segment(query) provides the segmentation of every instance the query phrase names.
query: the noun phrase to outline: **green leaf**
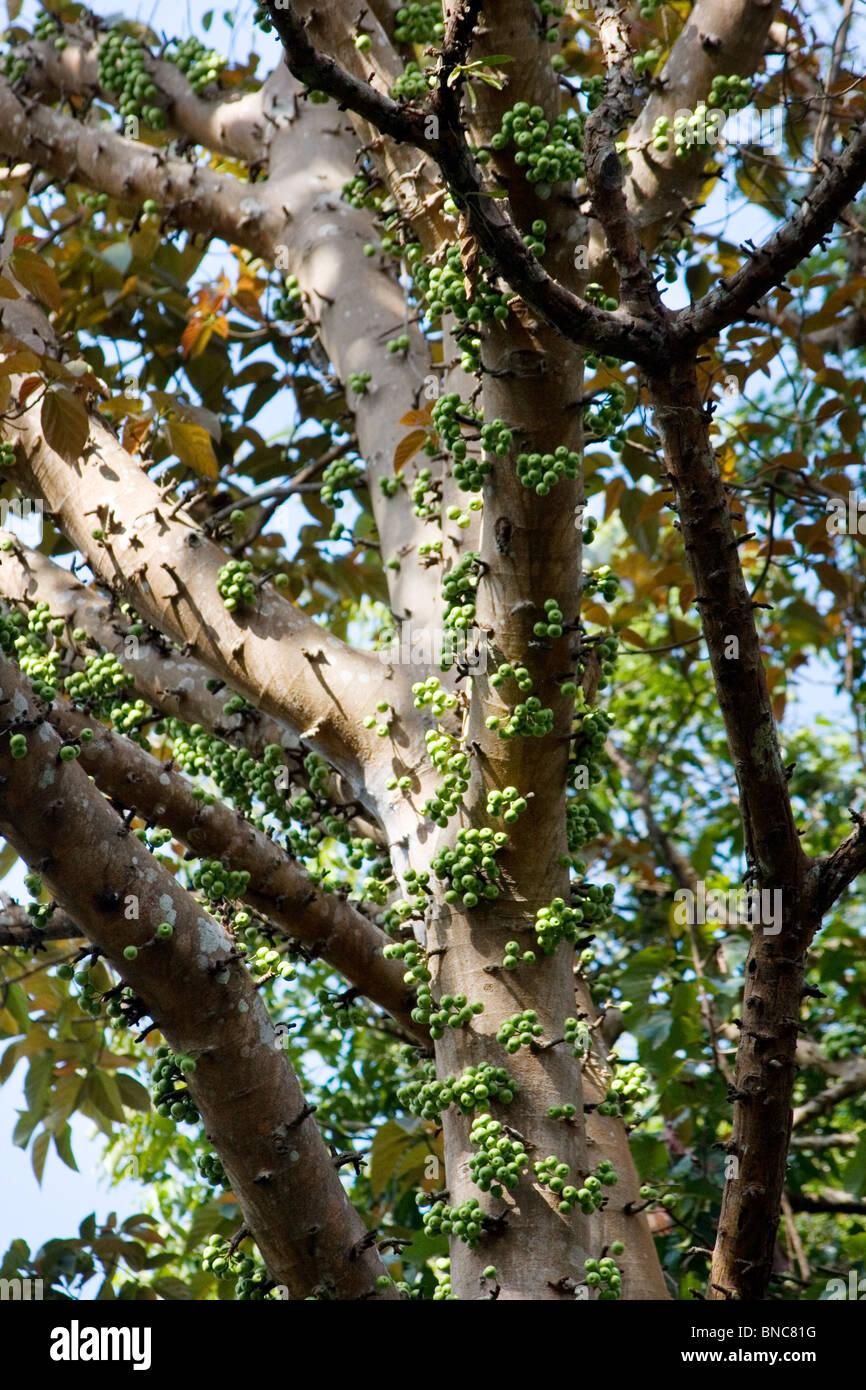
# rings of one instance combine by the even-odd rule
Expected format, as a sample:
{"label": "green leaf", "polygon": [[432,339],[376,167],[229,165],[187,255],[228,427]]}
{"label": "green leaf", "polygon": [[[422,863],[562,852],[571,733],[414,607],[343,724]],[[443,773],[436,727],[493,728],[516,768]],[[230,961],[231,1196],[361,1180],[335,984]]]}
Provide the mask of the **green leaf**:
{"label": "green leaf", "polygon": [[149,1093],[141,1083],[127,1074],[117,1073],[115,1078],[122,1103],[129,1108],[145,1113],[150,1112],[152,1107]]}
{"label": "green leaf", "polygon": [[28,1243],[19,1237],[11,1242],[0,1263],[0,1277],[8,1278],[20,1269],[26,1268],[30,1261],[31,1252]]}
{"label": "green leaf", "polygon": [[18,1113],[19,1117],[13,1131],[12,1141],[15,1146],[23,1149],[27,1147],[34,1131],[40,1120],[40,1116],[31,1112],[23,1111]]}
{"label": "green leaf", "polygon": [[31,1153],[31,1164],[38,1183],[41,1187],[44,1167],[50,1143],[51,1135],[47,1130],[43,1130],[34,1141]]}
{"label": "green leaf", "polygon": [[66,1166],[75,1171],[79,1171],[71,1147],[71,1128],[68,1124],[61,1133],[54,1135],[54,1144],[57,1153]]}
{"label": "green leaf", "polygon": [[56,1135],[63,1130],[76,1107],[85,1084],[85,1079],[75,1074],[62,1077],[55,1085],[51,1103],[44,1118],[45,1129]]}
{"label": "green leaf", "polygon": [[4,878],[18,861],[19,855],[12,844],[6,842],[0,850],[0,879]]}
{"label": "green leaf", "polygon": [[845,1190],[851,1193],[854,1198],[860,1197],[866,1188],[866,1133],[862,1133],[860,1137],[854,1154],[843,1170],[842,1179]]}
{"label": "green leaf", "polygon": [[[13,982],[6,987],[4,1003],[22,1033],[26,1032],[30,1023],[29,1000],[23,988],[17,983]],[[0,994],[0,999],[4,998]]]}
{"label": "green leaf", "polygon": [[44,1112],[50,1092],[54,1068],[54,1058],[52,1052],[44,1051],[31,1060],[24,1086],[24,1093],[30,1110],[39,1112],[40,1116]]}
{"label": "green leaf", "polygon": [[174,1301],[191,1301],[194,1297],[194,1292],[191,1287],[178,1278],[170,1276],[162,1276],[153,1280],[151,1286],[163,1299]]}
{"label": "green leaf", "polygon": [[188,1253],[198,1248],[206,1238],[217,1230],[226,1217],[225,1205],[214,1199],[206,1202],[196,1208],[193,1212],[184,1247],[185,1252]]}
{"label": "green leaf", "polygon": [[385,1122],[379,1129],[372,1143],[368,1170],[371,1189],[374,1197],[378,1198],[384,1191],[394,1173],[401,1156],[405,1149],[416,1144],[418,1137],[392,1119]]}
{"label": "green leaf", "polygon": [[4,1052],[0,1064],[0,1085],[5,1084],[8,1080],[18,1062],[25,1053],[21,1050],[24,1039],[20,1039],[10,1044]]}
{"label": "green leaf", "polygon": [[100,1113],[110,1120],[123,1123],[126,1118],[117,1082],[113,1076],[101,1070],[96,1070],[91,1073],[86,1082],[86,1096]]}
{"label": "green leaf", "polygon": [[657,1047],[666,1041],[671,1031],[674,1021],[670,1013],[660,1009],[654,1011],[647,1021],[643,1025],[641,1029],[641,1037],[650,1043],[653,1047]]}

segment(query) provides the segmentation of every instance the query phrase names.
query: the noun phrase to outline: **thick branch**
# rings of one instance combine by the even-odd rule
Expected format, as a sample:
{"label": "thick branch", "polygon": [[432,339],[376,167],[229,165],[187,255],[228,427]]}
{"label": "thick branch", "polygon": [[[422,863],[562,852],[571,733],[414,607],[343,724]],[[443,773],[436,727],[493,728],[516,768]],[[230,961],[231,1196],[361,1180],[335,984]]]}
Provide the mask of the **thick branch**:
{"label": "thick branch", "polygon": [[599,12],[597,21],[606,65],[605,91],[602,101],[586,122],[584,134],[584,153],[587,185],[595,214],[603,225],[620,279],[622,300],[629,312],[637,316],[663,318],[667,315],[627,203],[623,165],[616,147],[616,140],[622,129],[631,122],[635,100],[635,76],[632,51],[621,5],[610,3]]}
{"label": "thick branch", "polygon": [[829,855],[813,862],[812,870],[816,909],[822,917],[857,877],[866,871],[866,818],[860,812],[850,811],[850,816],[855,825],[854,829],[842,844]]}
{"label": "thick branch", "polygon": [[[250,697],[256,706],[286,721],[308,744],[347,777],[364,803],[376,808],[380,782],[390,774],[377,739],[363,727],[363,719],[383,693],[391,694],[394,705],[407,704],[399,672],[323,633],[319,626],[267,585],[259,590],[254,608],[229,613],[217,589],[218,573],[227,556],[203,535],[194,521],[176,508],[169,510],[156,486],[97,417],[91,414],[89,447],[85,459],[74,468],[47,446],[42,436],[37,408],[29,407],[3,428],[17,446],[22,476],[60,521],[64,531],[103,581],[126,596],[145,619],[190,650],[210,670]],[[94,539],[94,521],[101,536]]]}
{"label": "thick branch", "polygon": [[[271,1021],[250,976],[234,956],[232,939],[138,842],[76,764],[59,760],[60,740],[42,718],[15,666],[3,661],[0,674],[0,831],[44,878],[52,892],[141,999],[174,1049],[192,1056],[197,1064],[189,1083],[205,1127],[225,1167],[249,1228],[275,1281],[286,1285],[294,1297],[305,1297],[326,1284],[339,1299],[396,1297],[394,1286],[379,1291],[375,1281],[384,1271],[377,1250],[364,1244],[365,1228],[347,1197],[285,1053],[279,1049]],[[29,744],[26,758],[11,757],[9,735],[23,732]],[[175,927],[170,941],[155,938],[155,927],[167,920]],[[137,898],[139,917],[131,922],[123,913],[130,894]],[[131,944],[139,949],[132,961],[123,954]]]}
{"label": "thick branch", "polygon": [[697,146],[689,159],[678,158],[673,140],[668,151],[660,152],[653,148],[653,130],[658,117],[667,117],[672,126],[678,109],[694,110],[700,101],[708,98],[715,75],[751,76],[760,63],[778,4],[771,0],[697,0],[676,41],[660,77],[628,135],[627,150],[630,171],[627,186],[627,205],[650,251],[669,223],[694,206],[706,181],[708,146]]}
{"label": "thick branch", "polygon": [[798,209],[788,221],[751,254],[749,261],[728,281],[723,280],[700,301],[677,316],[673,325],[673,344],[676,351],[685,355],[747,313],[770,289],[782,283],[786,274],[793,269],[830,233],[837,218],[856,196],[866,179],[866,126],[856,132],[845,150],[830,166],[823,179],[805,195]]}
{"label": "thick branch", "polygon": [[340,971],[360,992],[390,1012],[408,1033],[418,1032],[410,1016],[414,996],[403,982],[403,967],[381,956],[388,939],[354,904],[315,886],[300,865],[269,837],[217,800],[208,806],[194,797],[188,780],[136,744],[58,701],[48,710],[47,718],[66,742],[76,742],[85,727],[93,733],[92,741],[80,743],[80,762],[102,791],[149,822],[164,825],[196,855],[222,861],[231,871],[246,871],[251,879],[242,899],[286,936],[295,939]]}
{"label": "thick branch", "polygon": [[[273,81],[283,114],[270,143],[268,181],[256,186],[267,206],[286,218],[283,235],[287,269],[295,274],[314,315],[319,338],[336,374],[344,383],[369,481],[369,496],[385,559],[397,559],[401,567],[386,569],[391,605],[396,613],[411,616],[413,628],[441,626],[437,588],[428,583],[413,554],[419,542],[435,536],[413,512],[408,490],[402,487],[392,499],[383,495],[380,482],[393,480],[395,450],[408,431],[399,421],[406,411],[422,403],[425,379],[432,370],[429,348],[416,324],[408,324],[405,294],[386,263],[366,255],[364,248],[379,235],[370,213],[353,207],[341,195],[342,185],[356,174],[357,140],[346,121],[335,119],[333,107],[299,102],[300,88],[282,64]],[[404,333],[411,342],[405,355],[384,352],[386,341]],[[361,394],[350,387],[353,373],[368,372],[372,380]],[[406,468],[408,484],[414,464]]]}
{"label": "thick branch", "polygon": [[788,1200],[793,1211],[804,1213],[866,1216],[866,1201],[853,1199],[848,1193],[824,1188],[820,1194],[796,1193],[789,1190],[787,1194]]}
{"label": "thick branch", "polygon": [[164,204],[168,195],[171,205],[182,211],[182,225],[208,237],[218,236],[273,261],[273,247],[279,240],[284,218],[268,210],[252,189],[235,178],[166,154],[163,149],[126,139],[102,125],[90,126],[33,102],[24,103],[6,78],[0,78],[0,151],[8,157],[33,162],[59,179],[76,179],[107,193],[123,203],[139,206],[148,198]]}
{"label": "thick branch", "polygon": [[650,379],[650,390],[680,517],[685,551],[694,577],[704,633],[739,789],[747,855],[762,884],[794,882],[805,864],[791,806],[751,599],[744,579],[727,497],[709,437],[709,424],[692,367],[678,366],[666,376]]}
{"label": "thick branch", "polygon": [[620,313],[611,314],[586,303],[553,279],[526,245],[512,220],[483,186],[479,167],[469,150],[462,129],[442,121],[429,121],[426,112],[400,105],[340,68],[333,59],[315,50],[295,9],[290,3],[284,8],[269,10],[285,47],[287,65],[298,79],[333,96],[341,105],[359,113],[382,133],[417,146],[435,159],[456,200],[464,207],[473,234],[498,271],[527,304],[574,343],[649,365],[662,349],[663,336],[658,326]]}
{"label": "thick branch", "polygon": [[830,1113],[837,1104],[851,1096],[860,1094],[866,1090],[866,1058],[854,1056],[842,1060],[839,1072],[841,1078],[794,1109],[792,1127],[798,1127],[807,1121],[820,1115]]}
{"label": "thick branch", "polygon": [[[233,99],[208,100],[197,95],[177,64],[151,57],[146,63],[146,71],[165,99],[170,125],[184,136],[214,151],[252,162],[260,161],[266,152],[269,127],[267,116],[269,102],[268,83],[258,90]],[[34,41],[16,48],[16,57],[28,60],[28,67],[17,85],[25,91],[64,97],[74,94],[114,104],[117,95],[99,86],[98,44],[86,34],[75,27],[66,25],[65,35],[70,41],[62,51],[57,50],[52,41]]]}
{"label": "thick branch", "polygon": [[[86,633],[86,642],[114,655],[127,673],[131,688],[163,715],[203,725],[206,730],[236,747],[244,747],[260,760],[267,745],[279,745],[286,751],[287,759],[298,764],[291,773],[292,781],[307,787],[309,779],[300,763],[306,749],[285,723],[250,706],[237,714],[227,714],[222,700],[231,692],[227,686],[222,699],[208,688],[208,671],[199,661],[160,638],[157,634],[132,636],[127,619],[95,587],[84,585],[68,571],[37,550],[28,550],[12,535],[13,549],[0,552],[0,596],[29,608],[39,601],[46,603],[53,617],[65,618],[70,634],[78,627]],[[355,832],[381,843],[384,837],[380,826],[363,817],[352,817]],[[335,775],[332,798],[335,810],[340,811],[340,801],[353,800],[349,787]]]}
{"label": "thick branch", "polygon": [[738,785],[746,851],[753,883],[781,894],[782,919],[775,930],[758,915],[747,963],[736,1081],[730,1092],[734,1107],[731,1153],[738,1157],[739,1170],[726,1181],[708,1297],[763,1298],[772,1268],[774,1240],[784,1186],[799,1015],[804,986],[805,954],[817,925],[806,891],[807,861],[798,839],[751,601],[742,572],[727,497],[709,437],[709,426],[693,367],[676,364],[664,375],[651,378],[650,389],[681,522],[684,545],[694,580],[716,688]]}

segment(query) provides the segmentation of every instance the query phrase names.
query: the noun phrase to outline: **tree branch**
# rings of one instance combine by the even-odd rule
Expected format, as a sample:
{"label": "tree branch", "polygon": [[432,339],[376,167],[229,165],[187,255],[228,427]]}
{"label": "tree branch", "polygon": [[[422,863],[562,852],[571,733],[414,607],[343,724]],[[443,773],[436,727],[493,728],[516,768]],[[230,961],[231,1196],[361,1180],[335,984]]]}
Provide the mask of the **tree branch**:
{"label": "tree branch", "polygon": [[[208,672],[199,661],[153,634],[133,636],[113,600],[106,599],[95,587],[82,584],[68,571],[37,550],[27,550],[16,536],[9,536],[13,549],[0,552],[0,596],[29,609],[35,602],[46,602],[53,617],[64,617],[70,634],[78,628],[86,633],[86,642],[114,655],[123,667],[135,692],[166,717],[176,717],[187,724],[200,723],[210,732],[236,747],[244,747],[260,760],[267,745],[279,745],[297,766],[292,769],[291,782],[308,787],[309,778],[300,762],[307,750],[285,723],[251,706],[236,714],[228,714],[221,699],[208,688]],[[359,834],[383,844],[382,826],[362,816],[352,816],[353,829]],[[330,796],[339,814],[342,802],[354,799],[346,782],[334,773]]]}
{"label": "tree branch", "polygon": [[[214,151],[252,162],[260,162],[266,155],[269,129],[268,112],[271,96],[267,80],[260,89],[237,98],[210,100],[198,96],[178,66],[170,61],[151,58],[144,65],[149,77],[165,99],[170,126],[184,136]],[[44,95],[95,97],[113,106],[117,95],[99,86],[98,43],[83,25],[66,26],[63,33],[70,42],[59,52],[53,42],[34,40],[16,47],[16,57],[26,60],[29,65],[17,84],[19,90]]]}
{"label": "tree branch", "polygon": [[866,870],[866,816],[859,812],[851,810],[849,815],[855,826],[850,835],[831,854],[813,861],[812,868],[814,900],[818,912],[822,917],[855,879]]}
{"label": "tree branch", "polygon": [[694,110],[700,101],[708,97],[715,75],[752,76],[761,61],[769,31],[778,7],[776,0],[761,4],[755,0],[696,0],[663,68],[627,138],[628,178],[626,186],[627,205],[648,250],[652,250],[667,225],[694,206],[706,181],[707,147],[698,146],[687,160],[677,156],[673,140],[667,152],[653,149],[653,132],[657,119],[665,116],[672,125],[678,109]]}
{"label": "tree branch", "polygon": [[840,1079],[794,1109],[792,1123],[792,1128],[796,1128],[809,1120],[821,1115],[828,1114],[843,1100],[866,1091],[866,1059],[858,1056],[852,1056],[841,1060],[838,1073]]}
{"label": "tree branch", "polygon": [[803,197],[800,206],[788,221],[752,253],[747,263],[728,281],[722,281],[701,300],[675,317],[672,328],[672,347],[679,354],[685,356],[748,312],[773,287],[782,283],[786,274],[797,266],[830,232],[837,218],[858,193],[866,179],[866,128],[860,128],[846,149],[830,166],[823,179]]}
{"label": "tree branch", "polygon": [[609,3],[599,11],[597,20],[606,66],[605,89],[602,101],[586,122],[584,132],[584,155],[587,185],[595,214],[604,228],[620,280],[622,301],[632,315],[665,320],[667,314],[628,206],[624,185],[624,169],[615,143],[622,129],[630,123],[634,108],[636,80],[627,23],[620,3]]}
{"label": "tree branch", "polygon": [[824,1188],[820,1194],[797,1193],[789,1189],[787,1193],[788,1200],[793,1211],[802,1213],[848,1215],[866,1216],[866,1201],[853,1199],[848,1193]]}
{"label": "tree branch", "polygon": [[384,666],[374,655],[358,652],[324,633],[317,624],[267,586],[259,590],[254,608],[229,613],[217,589],[218,573],[226,557],[179,508],[168,509],[156,485],[92,412],[87,456],[73,468],[44,442],[37,407],[24,407],[14,422],[4,421],[4,434],[16,444],[22,477],[60,520],[65,533],[105,583],[125,595],[148,622],[187,647],[207,668],[250,697],[257,706],[287,722],[299,736],[348,778],[359,799],[374,810],[382,804],[390,765],[377,738],[363,727],[363,718],[385,693],[411,727],[414,716],[404,671]]}
{"label": "tree branch", "polygon": [[0,149],[7,157],[32,161],[61,180],[78,179],[128,205],[139,206],[148,198],[182,213],[182,225],[208,237],[218,236],[230,244],[238,244],[273,262],[273,247],[279,240],[285,217],[268,210],[256,192],[236,178],[167,154],[163,149],[125,138],[100,125],[90,126],[34,102],[23,102],[6,78],[0,77]]}
{"label": "tree branch", "polygon": [[48,924],[41,930],[33,925],[33,920],[23,907],[16,903],[5,894],[0,894],[0,946],[18,948],[29,951],[40,950],[45,941],[81,939],[84,935],[82,929],[61,909],[55,909]]}
{"label": "tree branch", "polygon": [[462,129],[442,121],[429,121],[427,112],[399,104],[340,68],[330,57],[316,51],[294,6],[290,3],[283,9],[269,5],[269,12],[283,43],[289,68],[299,80],[334,97],[340,105],[359,113],[382,133],[417,146],[436,161],[458,204],[463,207],[475,238],[501,274],[529,306],[572,341],[602,353],[610,353],[645,364],[656,361],[664,339],[659,326],[619,312],[612,314],[588,304],[553,279],[526,245],[512,220],[483,186],[479,167],[469,150]]}
{"label": "tree branch", "polygon": [[[0,671],[0,831],[42,876],[61,904],[80,923],[127,985],[139,995],[174,1050],[191,1055],[197,1064],[188,1084],[271,1276],[301,1298],[328,1284],[340,1299],[396,1298],[394,1286],[379,1290],[375,1280],[385,1272],[377,1250],[364,1244],[365,1228],[346,1195],[285,1053],[279,1048],[271,1021],[250,976],[235,957],[231,938],[129,832],[80,767],[59,759],[60,741],[31,700],[15,666],[3,660]],[[11,756],[10,735],[23,732],[29,746],[26,758]],[[170,942],[155,937],[156,924],[169,919],[174,926]],[[127,920],[123,909],[131,893],[138,899],[138,920]],[[133,944],[139,953],[130,961],[123,952]]]}
{"label": "tree branch", "polygon": [[389,938],[351,902],[315,886],[300,865],[280,846],[218,800],[208,806],[194,797],[188,779],[128,739],[89,718],[59,700],[48,709],[46,717],[64,741],[78,744],[83,728],[94,734],[90,741],[80,742],[80,763],[104,793],[152,823],[164,825],[197,856],[221,861],[231,870],[249,873],[249,888],[241,895],[244,901],[287,937],[298,941],[345,976],[363,994],[392,1014],[408,1034],[419,1033],[410,1016],[415,994],[403,982],[403,967],[381,956]]}

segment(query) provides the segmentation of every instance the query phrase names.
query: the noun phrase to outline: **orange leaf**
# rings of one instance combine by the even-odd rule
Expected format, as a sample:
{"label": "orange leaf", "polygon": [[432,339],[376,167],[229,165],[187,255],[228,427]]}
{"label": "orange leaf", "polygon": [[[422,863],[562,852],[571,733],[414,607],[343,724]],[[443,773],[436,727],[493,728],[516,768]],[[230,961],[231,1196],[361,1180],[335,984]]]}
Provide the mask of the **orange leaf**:
{"label": "orange leaf", "polygon": [[432,418],[432,401],[422,409],[413,409],[408,411],[399,419],[398,423],[408,426],[429,426]]}
{"label": "orange leaf", "polygon": [[681,612],[685,614],[692,604],[696,594],[696,590],[693,582],[689,582],[680,586],[679,595],[679,604]]}
{"label": "orange leaf", "polygon": [[419,429],[411,432],[402,439],[395,449],[393,465],[395,473],[400,473],[405,465],[426,443],[429,436],[427,430]]}
{"label": "orange leaf", "polygon": [[28,376],[21,384],[19,388],[18,397],[20,404],[42,384],[42,378],[38,376]]}
{"label": "orange leaf", "polygon": [[215,329],[215,323],[211,318],[202,322],[201,328],[194,341],[188,355],[190,359],[194,359],[202,355]]}
{"label": "orange leaf", "polygon": [[150,415],[146,415],[139,418],[127,418],[124,422],[121,439],[123,447],[133,456],[139,451],[150,429],[152,422]]}
{"label": "orange leaf", "polygon": [[614,478],[607,486],[605,490],[605,510],[604,519],[607,521],[616,509],[621,496],[626,488],[626,481],[621,478]]}
{"label": "orange leaf", "polygon": [[850,578],[842,574],[836,567],[825,561],[820,561],[814,565],[815,571],[825,588],[829,589],[840,602],[844,604],[850,602],[852,585]]}
{"label": "orange leaf", "polygon": [[193,349],[204,327],[204,320],[198,317],[193,317],[187,324],[183,331],[180,341],[181,352],[185,356],[191,355]]}
{"label": "orange leaf", "polygon": [[652,588],[678,586],[687,578],[687,572],[681,564],[675,563],[666,566],[661,569],[653,576],[650,586]]}

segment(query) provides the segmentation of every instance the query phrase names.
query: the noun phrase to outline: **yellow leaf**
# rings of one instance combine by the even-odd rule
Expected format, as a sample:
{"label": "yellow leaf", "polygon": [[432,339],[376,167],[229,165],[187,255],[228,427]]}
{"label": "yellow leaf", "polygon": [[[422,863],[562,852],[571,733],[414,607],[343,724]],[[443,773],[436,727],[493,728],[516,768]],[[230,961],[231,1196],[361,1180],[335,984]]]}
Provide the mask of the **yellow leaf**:
{"label": "yellow leaf", "polygon": [[666,566],[661,569],[652,577],[650,588],[678,586],[688,577],[687,572],[682,565],[675,563]]}
{"label": "yellow leaf", "polygon": [[673,495],[670,490],[650,495],[642,505],[638,514],[637,521],[639,523],[658,513],[666,507],[671,507],[673,503]]}
{"label": "yellow leaf", "polygon": [[183,463],[201,475],[216,480],[219,471],[210,436],[204,428],[198,425],[173,419],[166,427],[166,436],[171,449]]}
{"label": "yellow leaf", "polygon": [[53,268],[48,262],[32,251],[20,249],[14,253],[10,263],[15,278],[42,303],[54,311],[62,305],[63,294]]}

